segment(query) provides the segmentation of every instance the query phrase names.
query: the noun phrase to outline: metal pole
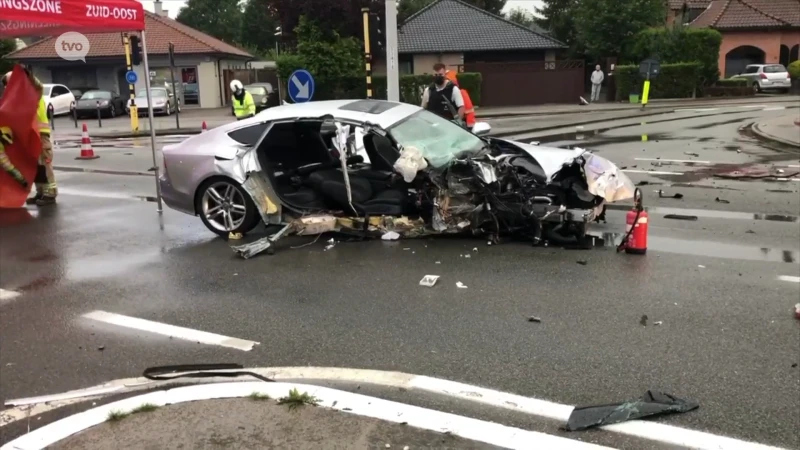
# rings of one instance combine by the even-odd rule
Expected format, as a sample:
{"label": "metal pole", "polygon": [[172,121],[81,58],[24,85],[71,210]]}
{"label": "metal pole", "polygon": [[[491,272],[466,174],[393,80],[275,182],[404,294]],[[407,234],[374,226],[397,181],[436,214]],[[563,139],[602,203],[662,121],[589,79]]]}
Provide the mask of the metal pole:
{"label": "metal pole", "polygon": [[370,9],[366,7],[362,8],[364,40],[365,58],[366,80],[366,98],[370,100],[373,96],[372,87],[372,78],[370,44],[369,21],[369,15]]}
{"label": "metal pole", "polygon": [[[131,131],[134,133],[138,133],[139,129],[138,117],[138,113],[135,101],[135,85],[129,82],[129,98],[126,102],[129,102],[130,120]],[[126,34],[122,34],[126,60],[126,68],[128,72],[133,71],[131,56],[131,50],[129,36]]]}
{"label": "metal pole", "polygon": [[[279,72],[276,69],[276,73],[278,84],[278,106],[281,106],[283,104],[282,87],[282,83]],[[276,40],[276,61],[279,55],[279,40]],[[276,67],[277,69],[277,64]]]}
{"label": "metal pole", "polygon": [[159,181],[160,171],[156,155],[156,132],[153,123],[153,113],[151,93],[150,76],[149,66],[146,42],[145,31],[142,29],[141,34],[142,49],[145,74],[145,84],[148,107],[148,119],[150,130],[152,156],[156,187],[157,209],[157,213],[162,213],[163,210],[160,185]]}
{"label": "metal pole", "polygon": [[180,115],[179,107],[180,103],[180,96],[177,90],[174,71],[175,67],[174,60],[174,44],[170,42],[169,45],[169,54],[170,70],[173,93],[174,98],[176,105],[176,115],[175,113],[176,121],[176,129],[180,129],[179,115]]}
{"label": "metal pole", "polygon": [[399,89],[399,66],[397,24],[397,4],[396,0],[385,0],[385,26],[387,65],[387,99],[391,101],[400,102]]}

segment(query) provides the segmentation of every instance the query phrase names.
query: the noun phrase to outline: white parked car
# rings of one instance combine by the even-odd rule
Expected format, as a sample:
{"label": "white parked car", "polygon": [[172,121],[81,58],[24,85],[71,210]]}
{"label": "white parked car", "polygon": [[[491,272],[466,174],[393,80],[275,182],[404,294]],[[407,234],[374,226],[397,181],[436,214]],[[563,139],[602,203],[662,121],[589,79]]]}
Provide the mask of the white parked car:
{"label": "white parked car", "polygon": [[787,93],[791,87],[791,79],[787,69],[782,64],[756,64],[752,65],[748,65],[742,73],[732,78],[744,78],[748,80],[748,84],[757,92],[761,92],[767,90],[781,90]]}
{"label": "white parked car", "polygon": [[43,96],[45,103],[48,108],[52,105],[54,116],[65,114],[69,114],[76,101],[74,94],[66,86],[59,84],[43,84]]}

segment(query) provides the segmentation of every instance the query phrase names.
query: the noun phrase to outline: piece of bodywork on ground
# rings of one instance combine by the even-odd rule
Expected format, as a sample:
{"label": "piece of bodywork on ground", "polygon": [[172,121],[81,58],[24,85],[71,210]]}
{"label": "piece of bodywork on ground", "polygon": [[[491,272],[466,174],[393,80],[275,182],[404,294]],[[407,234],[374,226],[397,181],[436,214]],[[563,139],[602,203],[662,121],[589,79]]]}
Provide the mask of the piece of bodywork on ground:
{"label": "piece of bodywork on ground", "polygon": [[659,415],[688,412],[698,408],[698,404],[675,397],[671,395],[652,391],[647,391],[640,399],[616,404],[582,407],[576,407],[572,412],[565,427],[566,431],[577,431],[595,427],[607,425]]}
{"label": "piece of bodywork on ground", "polygon": [[396,152],[394,163],[389,166],[394,172],[393,179],[404,184],[401,190],[408,206],[401,215],[367,215],[355,201],[350,187],[357,171],[350,175],[351,161],[360,158],[351,124],[336,122],[333,145],[338,153],[337,165],[346,188],[346,201],[340,200],[337,207],[319,211],[296,211],[282,201],[277,205],[270,199],[281,198],[270,181],[273,177],[261,168],[263,163],[253,164],[258,158],[251,154],[242,160],[247,160],[245,189],[252,196],[265,222],[275,225],[277,216],[284,227],[277,233],[248,244],[234,246],[233,250],[244,259],[271,248],[275,241],[286,235],[331,232],[354,234],[366,238],[380,238],[388,233],[397,233],[401,239],[432,235],[467,233],[488,238],[491,243],[499,243],[501,236],[525,239],[537,244],[547,241],[562,245],[573,245],[582,241],[589,223],[602,215],[606,204],[632,198],[635,187],[629,178],[611,162],[586,150],[546,148],[496,139],[482,140],[469,133],[470,150],[442,147],[423,141],[421,147],[394,141],[391,133],[368,123],[361,124],[364,134],[375,134],[392,143],[391,151]]}

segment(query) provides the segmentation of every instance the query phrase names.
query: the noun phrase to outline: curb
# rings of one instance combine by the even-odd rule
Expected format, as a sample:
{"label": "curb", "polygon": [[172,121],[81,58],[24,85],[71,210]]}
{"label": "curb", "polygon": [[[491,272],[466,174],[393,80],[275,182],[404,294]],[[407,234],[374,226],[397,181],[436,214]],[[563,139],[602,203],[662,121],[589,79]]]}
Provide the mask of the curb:
{"label": "curb", "polygon": [[800,143],[782,138],[772,135],[760,129],[760,123],[754,122],[751,128],[754,134],[761,138],[765,140],[774,142],[782,144],[796,149],[800,149]]}
{"label": "curb", "polygon": [[120,170],[102,169],[86,168],[74,166],[53,166],[53,170],[56,170],[68,172],[95,173],[102,174],[135,176],[154,176],[154,172],[146,171],[128,171]]}

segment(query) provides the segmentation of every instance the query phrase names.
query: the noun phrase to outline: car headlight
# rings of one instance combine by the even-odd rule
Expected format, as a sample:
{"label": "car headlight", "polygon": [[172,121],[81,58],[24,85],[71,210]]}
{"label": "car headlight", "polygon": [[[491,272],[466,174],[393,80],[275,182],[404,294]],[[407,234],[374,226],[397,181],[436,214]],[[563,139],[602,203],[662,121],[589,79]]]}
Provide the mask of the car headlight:
{"label": "car headlight", "polygon": [[110,103],[109,102],[108,100],[104,100],[100,102],[100,106],[106,106]]}
{"label": "car headlight", "polygon": [[267,102],[267,98],[265,97],[263,98],[262,98],[261,102],[262,104],[266,104]]}

